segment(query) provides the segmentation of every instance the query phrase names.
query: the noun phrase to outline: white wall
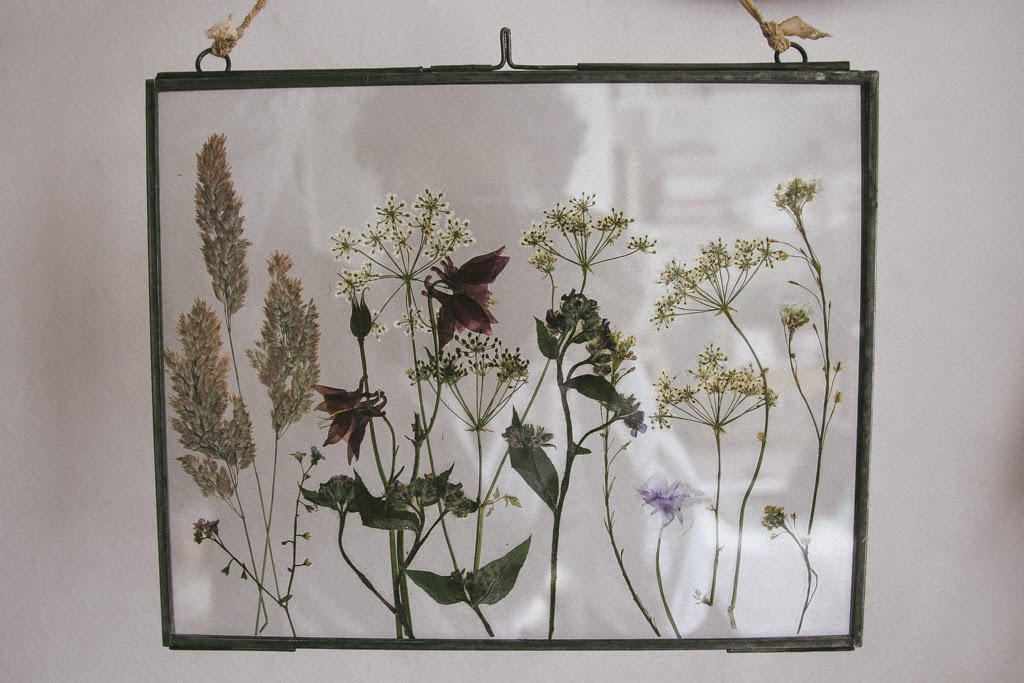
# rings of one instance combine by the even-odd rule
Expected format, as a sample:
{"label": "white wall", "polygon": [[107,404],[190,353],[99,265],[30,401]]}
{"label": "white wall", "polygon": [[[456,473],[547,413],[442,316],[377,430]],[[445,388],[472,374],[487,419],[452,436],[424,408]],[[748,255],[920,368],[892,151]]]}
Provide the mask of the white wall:
{"label": "white wall", "polygon": [[[167,651],[160,644],[149,384],[143,81],[161,71],[189,70],[208,26],[233,12],[239,20],[248,1],[70,3],[41,0],[0,9],[0,274],[2,457],[0,484],[0,668],[6,679],[271,679],[309,675],[377,680],[430,670],[447,679],[607,679],[611,677],[812,679],[995,680],[1017,678],[1024,667],[1024,545],[1020,542],[1024,511],[1022,310],[1024,136],[1019,122],[1024,96],[1020,42],[1024,11],[1017,2],[762,1],[766,15],[781,19],[795,12],[837,37],[807,45],[815,60],[849,60],[855,68],[881,71],[881,146],[874,416],[865,644],[854,653],[765,655],[702,653],[404,653],[400,652],[194,653]],[[758,61],[772,58],[751,19],[729,0],[578,0],[574,3],[473,1],[335,2],[270,2],[233,53],[237,69],[391,66],[496,61],[498,28],[512,27],[515,60],[526,63],[594,61]]]}

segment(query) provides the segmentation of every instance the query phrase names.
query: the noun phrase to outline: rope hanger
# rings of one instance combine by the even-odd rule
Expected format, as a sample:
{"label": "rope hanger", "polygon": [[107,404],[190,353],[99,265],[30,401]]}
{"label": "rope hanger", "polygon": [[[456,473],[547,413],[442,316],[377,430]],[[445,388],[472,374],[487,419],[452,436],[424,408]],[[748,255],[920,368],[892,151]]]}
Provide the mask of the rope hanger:
{"label": "rope hanger", "polygon": [[[788,37],[796,37],[813,40],[831,36],[809,25],[798,16],[793,16],[779,23],[766,20],[755,4],[753,0],[739,0],[740,3],[757,22],[768,44],[776,52],[776,58],[791,47],[795,47],[803,56],[806,62],[806,54],[802,48],[790,41]],[[237,27],[233,26],[230,19],[217,23],[206,31],[206,36],[213,41],[211,47],[201,53],[196,62],[196,70],[201,72],[200,63],[205,54],[212,54],[225,60],[230,71],[230,52],[241,39],[254,18],[267,5],[267,0],[256,0],[253,7]]]}

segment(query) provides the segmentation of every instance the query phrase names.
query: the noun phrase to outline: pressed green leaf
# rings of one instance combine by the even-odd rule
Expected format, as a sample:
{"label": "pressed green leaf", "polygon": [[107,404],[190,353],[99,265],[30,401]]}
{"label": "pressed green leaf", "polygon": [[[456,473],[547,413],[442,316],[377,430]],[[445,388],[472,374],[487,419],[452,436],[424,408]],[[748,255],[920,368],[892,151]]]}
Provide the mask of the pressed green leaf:
{"label": "pressed green leaf", "polygon": [[467,580],[470,597],[476,605],[484,604],[489,605],[495,604],[507,596],[514,586],[520,571],[528,555],[532,537],[528,537],[525,541],[514,548],[505,555],[481,567],[479,571],[471,575]]}
{"label": "pressed green leaf", "polygon": [[606,406],[613,407],[621,401],[621,397],[615,388],[607,379],[598,375],[588,374],[574,377],[565,382],[565,386],[575,390],[585,397],[598,401]]}
{"label": "pressed green leaf", "polygon": [[416,532],[420,531],[420,521],[416,514],[409,511],[391,509],[384,500],[373,496],[366,487],[361,478],[357,475],[354,482],[354,502],[364,526],[371,528],[387,530],[406,530]]}
{"label": "pressed green leaf", "polygon": [[591,450],[581,446],[577,446],[575,449],[575,455],[588,455],[593,452]]}
{"label": "pressed green leaf", "polygon": [[449,605],[465,601],[465,594],[462,588],[461,582],[451,575],[439,575],[431,572],[418,570],[407,570],[406,575],[438,604]]}
{"label": "pressed green leaf", "polygon": [[558,353],[558,343],[554,336],[551,335],[546,325],[542,320],[535,318],[536,322],[537,340],[538,347],[544,357],[553,360],[557,359]]}
{"label": "pressed green leaf", "polygon": [[547,505],[553,511],[557,504],[559,482],[558,475],[553,464],[541,447],[537,445],[521,447],[510,447],[510,459],[513,468]]}

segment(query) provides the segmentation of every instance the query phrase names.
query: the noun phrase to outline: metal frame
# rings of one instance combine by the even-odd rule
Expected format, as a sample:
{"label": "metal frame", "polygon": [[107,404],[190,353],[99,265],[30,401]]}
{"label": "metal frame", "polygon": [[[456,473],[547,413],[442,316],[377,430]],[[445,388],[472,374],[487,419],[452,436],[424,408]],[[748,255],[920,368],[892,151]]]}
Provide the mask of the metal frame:
{"label": "metal frame", "polygon": [[[505,28],[501,34],[502,60],[497,66],[479,65],[330,70],[243,71],[161,73],[146,83],[147,157],[150,315],[157,516],[163,645],[173,649],[217,650],[376,649],[432,650],[668,650],[725,649],[731,652],[827,651],[850,650],[862,644],[864,617],[866,553],[868,518],[868,460],[872,395],[873,338],[878,137],[878,73],[871,71],[851,71],[846,62],[761,64],[581,64],[566,66],[520,66],[512,63],[510,36]],[[397,85],[567,83],[701,83],[847,85],[860,88],[861,102],[862,195],[859,407],[856,462],[852,599],[849,635],[766,638],[574,640],[518,639],[398,640],[369,638],[217,636],[176,633],[174,626],[170,564],[167,457],[161,290],[158,141],[158,95],[164,92],[268,88],[349,87]]]}

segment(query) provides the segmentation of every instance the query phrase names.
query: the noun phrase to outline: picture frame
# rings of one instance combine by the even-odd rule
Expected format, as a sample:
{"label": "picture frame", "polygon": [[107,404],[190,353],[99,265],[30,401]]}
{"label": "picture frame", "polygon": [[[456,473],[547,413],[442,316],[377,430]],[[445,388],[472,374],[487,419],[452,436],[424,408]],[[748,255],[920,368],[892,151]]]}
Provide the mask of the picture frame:
{"label": "picture frame", "polygon": [[177,649],[293,650],[299,648],[468,649],[727,649],[731,651],[845,650],[862,644],[868,502],[878,131],[878,74],[841,63],[515,66],[507,54],[500,66],[160,74],[146,82],[150,303],[156,490],[163,643]]}

